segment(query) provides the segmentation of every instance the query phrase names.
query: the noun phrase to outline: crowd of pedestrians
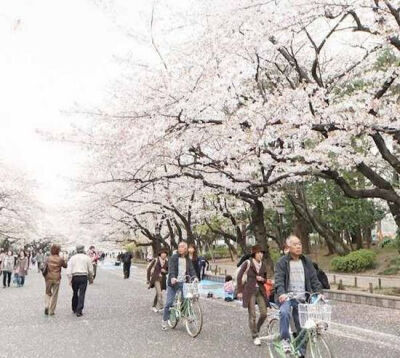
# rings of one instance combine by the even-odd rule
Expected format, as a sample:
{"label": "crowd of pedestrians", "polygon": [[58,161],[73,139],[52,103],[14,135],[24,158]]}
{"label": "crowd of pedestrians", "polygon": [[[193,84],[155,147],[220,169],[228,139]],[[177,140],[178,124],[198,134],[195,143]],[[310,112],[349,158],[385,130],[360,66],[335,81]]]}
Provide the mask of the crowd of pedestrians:
{"label": "crowd of pedestrians", "polygon": [[[307,257],[303,255],[301,240],[292,234],[287,240],[285,252],[276,264],[274,281],[275,287],[271,294],[271,280],[267,280],[267,269],[264,259],[264,252],[262,247],[258,245],[253,246],[250,253],[243,256],[238,265],[236,280],[230,275],[226,277],[224,287],[226,301],[241,300],[243,307],[248,310],[248,324],[253,341],[256,346],[261,344],[259,335],[261,328],[267,317],[267,310],[272,300],[280,306],[280,331],[283,347],[290,350],[289,333],[289,322],[293,318],[296,330],[300,330],[298,311],[298,301],[289,297],[288,292],[306,297],[306,292],[321,293],[323,288],[329,288],[329,282],[323,271]],[[15,251],[0,251],[0,269],[3,276],[3,287],[8,288],[13,282],[18,287],[23,287],[30,268],[36,269],[43,274],[45,282],[45,315],[54,316],[60,287],[62,268],[66,269],[67,278],[72,289],[71,309],[78,318],[83,315],[87,287],[95,281],[98,261],[102,262],[108,254],[97,252],[95,246],[90,246],[86,253],[84,245],[77,245],[75,252],[69,254],[61,252],[61,247],[53,243],[48,254],[41,250],[33,252],[23,250]],[[168,258],[169,252],[168,248],[161,248],[154,259],[149,262],[146,275],[148,288],[154,289],[153,312],[162,312],[162,329],[166,331],[170,308],[173,304],[177,293],[183,289],[183,284],[194,278],[200,281],[203,279],[209,263],[203,256],[199,256],[195,245],[181,241],[176,251]],[[124,278],[129,279],[133,253],[126,252],[117,256],[122,261]],[[164,306],[163,291],[167,292]],[[257,306],[259,313],[257,320]]]}

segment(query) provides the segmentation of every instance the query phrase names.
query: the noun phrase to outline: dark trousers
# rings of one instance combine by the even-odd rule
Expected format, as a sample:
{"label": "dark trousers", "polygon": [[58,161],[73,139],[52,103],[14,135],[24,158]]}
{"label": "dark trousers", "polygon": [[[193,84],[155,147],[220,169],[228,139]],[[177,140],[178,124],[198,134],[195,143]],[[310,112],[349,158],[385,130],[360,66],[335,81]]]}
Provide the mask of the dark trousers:
{"label": "dark trousers", "polygon": [[10,287],[11,277],[11,272],[3,271],[3,286],[6,287],[6,286]]}
{"label": "dark trousers", "polygon": [[82,313],[84,306],[85,295],[88,282],[88,280],[87,276],[73,276],[72,281],[73,296],[72,301],[72,308],[73,312],[78,313]]}
{"label": "dark trousers", "polygon": [[200,275],[199,279],[202,280],[204,279],[206,269],[206,265],[201,265],[200,268]]}
{"label": "dark trousers", "polygon": [[128,263],[123,263],[123,266],[124,278],[129,278],[130,276],[131,264],[130,262]]}

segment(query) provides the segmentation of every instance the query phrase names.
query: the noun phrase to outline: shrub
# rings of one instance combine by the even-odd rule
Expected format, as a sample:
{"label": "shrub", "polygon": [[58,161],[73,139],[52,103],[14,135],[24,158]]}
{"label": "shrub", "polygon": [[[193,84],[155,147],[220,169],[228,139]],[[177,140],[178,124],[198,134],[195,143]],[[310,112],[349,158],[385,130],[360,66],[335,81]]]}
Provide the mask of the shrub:
{"label": "shrub", "polygon": [[270,254],[273,262],[275,265],[277,262],[281,257],[281,253],[280,253],[279,249],[275,248],[273,248],[270,250]]}
{"label": "shrub", "polygon": [[341,272],[356,272],[365,271],[366,269],[373,268],[376,262],[376,253],[370,250],[362,249],[352,252],[345,256],[341,257],[337,257],[332,260],[331,265],[333,270]]}

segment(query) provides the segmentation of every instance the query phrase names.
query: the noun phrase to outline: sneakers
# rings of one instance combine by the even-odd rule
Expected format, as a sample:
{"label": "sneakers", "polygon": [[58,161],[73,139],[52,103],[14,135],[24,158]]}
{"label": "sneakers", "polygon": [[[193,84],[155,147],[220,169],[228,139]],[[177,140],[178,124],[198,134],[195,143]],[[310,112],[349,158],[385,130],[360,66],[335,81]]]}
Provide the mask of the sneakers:
{"label": "sneakers", "polygon": [[163,331],[167,330],[168,328],[167,321],[162,321],[161,327]]}
{"label": "sneakers", "polygon": [[253,343],[254,341],[254,345],[259,346],[261,345],[261,341],[259,337],[255,337]]}
{"label": "sneakers", "polygon": [[158,313],[158,309],[156,307],[152,307],[152,311],[155,313]]}
{"label": "sneakers", "polygon": [[284,352],[286,353],[290,353],[291,351],[291,346],[288,340],[283,339],[282,342],[282,347]]}

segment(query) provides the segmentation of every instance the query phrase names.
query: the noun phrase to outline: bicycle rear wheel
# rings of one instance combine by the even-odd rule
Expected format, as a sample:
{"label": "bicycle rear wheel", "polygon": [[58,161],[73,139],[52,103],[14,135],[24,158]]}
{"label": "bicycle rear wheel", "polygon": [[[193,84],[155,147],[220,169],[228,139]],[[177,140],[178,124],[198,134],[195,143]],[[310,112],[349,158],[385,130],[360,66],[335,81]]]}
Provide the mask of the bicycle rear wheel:
{"label": "bicycle rear wheel", "polygon": [[308,358],[334,358],[334,356],[328,344],[324,338],[320,335],[318,335],[314,337],[311,337],[307,345],[307,348],[305,357]]}
{"label": "bicycle rear wheel", "polygon": [[196,301],[190,301],[188,306],[188,310],[186,320],[186,329],[189,335],[194,338],[198,336],[200,333],[202,328],[203,322],[203,316],[201,307],[199,301],[195,300]]}

